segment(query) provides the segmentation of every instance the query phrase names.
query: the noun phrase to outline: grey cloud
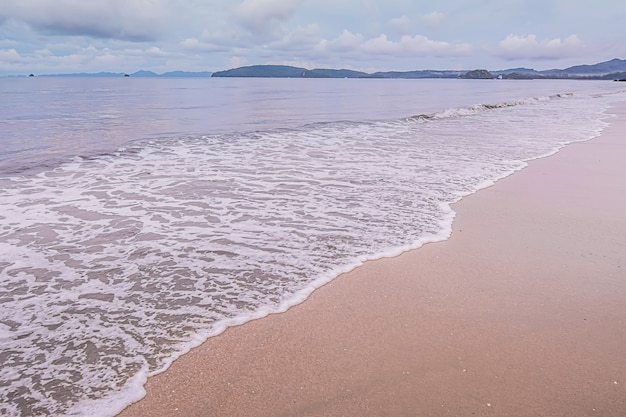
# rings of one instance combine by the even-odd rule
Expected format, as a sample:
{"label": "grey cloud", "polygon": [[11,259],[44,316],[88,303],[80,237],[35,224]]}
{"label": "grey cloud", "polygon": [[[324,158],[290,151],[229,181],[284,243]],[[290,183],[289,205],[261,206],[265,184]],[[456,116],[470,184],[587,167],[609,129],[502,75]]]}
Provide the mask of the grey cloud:
{"label": "grey cloud", "polygon": [[164,0],[92,0],[88,1],[80,0],[31,0],[27,2],[19,2],[12,0],[0,0],[0,9],[3,10],[0,21],[10,19],[23,22],[35,30],[45,34],[79,36],[87,36],[97,38],[112,38],[137,41],[152,40],[156,39],[160,30],[166,21],[167,12],[166,7],[168,3]]}
{"label": "grey cloud", "polygon": [[276,21],[286,20],[293,16],[302,0],[243,0],[235,9],[235,15],[240,22],[250,31],[257,34],[268,34],[271,24]]}

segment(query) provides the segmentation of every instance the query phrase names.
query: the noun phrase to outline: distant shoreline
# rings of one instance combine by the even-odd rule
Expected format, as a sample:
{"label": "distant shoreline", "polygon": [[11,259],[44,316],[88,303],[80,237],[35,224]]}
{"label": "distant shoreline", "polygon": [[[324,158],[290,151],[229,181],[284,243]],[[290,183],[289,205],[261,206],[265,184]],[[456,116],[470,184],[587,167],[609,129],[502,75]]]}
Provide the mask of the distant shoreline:
{"label": "distant shoreline", "polygon": [[474,79],[513,79],[517,80],[544,79],[591,80],[601,80],[622,81],[626,80],[626,60],[616,58],[611,60],[591,65],[579,65],[562,69],[537,70],[528,68],[514,68],[502,70],[473,69],[469,70],[433,70],[389,71],[369,73],[345,69],[328,69],[322,68],[312,69],[283,65],[256,65],[240,67],[216,72],[202,71],[195,72],[185,71],[172,71],[160,74],[150,71],[142,70],[131,73],[120,72],[76,73],[31,75],[8,75],[1,78],[54,77],[113,78],[117,77],[146,78],[216,78],[221,77],[254,78],[351,78],[374,79]]}

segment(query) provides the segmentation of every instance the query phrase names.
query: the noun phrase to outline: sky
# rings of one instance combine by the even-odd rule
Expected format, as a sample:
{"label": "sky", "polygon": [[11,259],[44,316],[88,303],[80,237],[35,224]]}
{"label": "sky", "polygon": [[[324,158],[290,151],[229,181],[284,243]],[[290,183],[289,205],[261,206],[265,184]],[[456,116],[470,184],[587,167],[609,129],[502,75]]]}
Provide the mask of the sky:
{"label": "sky", "polygon": [[370,72],[396,70],[451,69],[455,70],[483,68],[493,70],[523,67],[540,70],[601,62],[615,58],[626,59],[626,0],[443,0],[435,1],[401,0],[0,0],[0,75],[44,74],[106,71],[131,73],[142,69],[160,73],[177,70],[212,72],[246,65],[265,64],[290,65],[307,68],[345,68]]}

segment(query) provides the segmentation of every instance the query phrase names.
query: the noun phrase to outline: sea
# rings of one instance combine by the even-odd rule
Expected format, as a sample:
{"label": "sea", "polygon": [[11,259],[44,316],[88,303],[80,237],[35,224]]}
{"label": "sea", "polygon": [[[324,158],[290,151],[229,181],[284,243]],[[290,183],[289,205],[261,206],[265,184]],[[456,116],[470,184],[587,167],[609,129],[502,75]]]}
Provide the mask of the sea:
{"label": "sea", "polygon": [[390,256],[450,237],[454,215],[451,204],[525,167],[532,160],[553,154],[567,144],[593,139],[609,124],[611,103],[626,100],[623,83],[604,81],[539,80],[375,79],[114,78],[0,77],[0,416],[112,416],[144,395],[143,385],[148,377],[163,371],[179,356],[232,326],[285,310],[307,298],[317,288],[368,260]]}

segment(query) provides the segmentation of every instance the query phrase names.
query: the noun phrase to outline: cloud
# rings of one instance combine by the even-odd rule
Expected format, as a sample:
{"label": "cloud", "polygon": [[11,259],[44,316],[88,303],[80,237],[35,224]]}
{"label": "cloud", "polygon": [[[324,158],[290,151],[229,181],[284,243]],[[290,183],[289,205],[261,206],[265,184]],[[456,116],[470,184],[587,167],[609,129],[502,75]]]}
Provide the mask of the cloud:
{"label": "cloud", "polygon": [[405,15],[397,18],[391,19],[391,26],[399,33],[404,35],[410,33],[413,29],[413,23],[410,18]]}
{"label": "cloud", "polygon": [[385,33],[374,38],[366,39],[361,34],[354,34],[344,29],[342,34],[336,39],[329,41],[323,41],[319,43],[317,49],[333,53],[340,52],[354,56],[361,54],[365,58],[369,58],[373,55],[382,55],[399,57],[399,58],[416,56],[433,56],[437,57],[452,56],[464,56],[468,54],[472,51],[471,45],[464,43],[457,44],[441,41],[436,41],[422,35],[411,36],[407,35],[402,36],[398,41],[390,40]]}
{"label": "cloud", "polygon": [[[98,47],[90,44],[64,54],[55,53],[54,48],[46,48],[37,50],[31,53],[20,53],[14,49],[0,49],[0,73],[9,71],[32,72],[41,74],[108,71],[117,72],[129,72],[144,68],[146,60],[156,65],[166,62],[168,58],[174,58],[178,61],[185,58],[179,51],[171,52],[158,47],[112,49],[107,47]],[[137,45],[135,42],[130,45]]]}
{"label": "cloud", "polygon": [[154,47],[150,47],[146,50],[145,51],[145,55],[153,57],[168,57],[172,55],[171,53],[165,51],[159,47],[153,46]]}
{"label": "cloud", "polygon": [[179,46],[183,49],[188,51],[201,52],[209,52],[219,50],[218,46],[208,42],[204,42],[197,38],[187,38],[180,41]]}
{"label": "cloud", "polygon": [[420,55],[426,55],[439,57],[448,56],[464,56],[469,54],[472,50],[471,45],[466,43],[453,44],[448,42],[432,40],[422,35],[417,35],[412,37],[408,36],[404,36],[401,38],[400,43],[406,51]]}
{"label": "cloud", "polygon": [[536,59],[541,60],[558,59],[579,56],[583,55],[586,51],[586,45],[575,35],[571,35],[563,40],[560,38],[540,40],[533,34],[525,36],[512,35],[509,35],[499,43],[499,48],[498,55],[508,60],[525,59]]}
{"label": "cloud", "polygon": [[50,57],[54,56],[54,54],[50,49],[46,48],[38,50],[37,51],[36,49],[35,54],[41,57]]}
{"label": "cloud", "polygon": [[[0,71],[23,70],[29,72],[37,70],[47,70],[53,68],[67,67],[69,65],[75,65],[83,62],[83,58],[78,55],[57,56],[51,55],[49,50],[45,49],[36,51],[30,54],[21,54],[14,49],[0,50]],[[41,63],[45,61],[45,65]]]}
{"label": "cloud", "polygon": [[0,61],[2,61],[8,63],[21,63],[26,61],[26,59],[19,54],[15,49],[11,48],[12,49],[0,49]]}
{"label": "cloud", "polygon": [[434,11],[427,14],[420,15],[420,19],[424,24],[427,27],[434,30],[440,28],[442,24],[445,19],[445,15],[440,12]]}
{"label": "cloud", "polygon": [[235,8],[235,16],[247,29],[256,34],[268,34],[271,23],[278,21],[286,20],[293,16],[302,0],[245,0]]}
{"label": "cloud", "polygon": [[47,34],[56,35],[85,36],[96,38],[110,38],[136,41],[155,40],[165,24],[168,13],[166,0],[32,0],[26,1],[0,0],[0,7],[5,20],[12,20],[25,23],[36,31]]}
{"label": "cloud", "polygon": [[[131,72],[136,69],[159,71],[182,69],[219,70],[231,63],[311,62],[314,66],[350,66],[361,69],[411,69],[415,66],[435,68],[479,67],[504,68],[511,59],[542,60],[541,65],[550,67],[596,61],[624,56],[623,42],[619,35],[624,13],[623,1],[601,8],[592,6],[565,7],[568,3],[562,0],[540,9],[532,2],[517,0],[507,3],[479,0],[470,4],[458,2],[426,6],[421,2],[402,0],[332,0],[71,0],[0,0],[0,48],[4,61],[0,59],[0,74],[69,72],[110,70]],[[591,17],[602,20],[602,25],[584,25]],[[538,28],[551,27],[553,32],[537,32]],[[98,50],[86,50],[90,44]]]}
{"label": "cloud", "polygon": [[226,47],[210,41],[206,41],[202,39],[194,38],[187,38],[180,41],[179,46],[183,49],[187,51],[196,52],[210,52],[225,51],[230,49],[230,47]]}
{"label": "cloud", "polygon": [[236,48],[246,47],[254,43],[250,34],[238,32],[234,30],[226,24],[221,23],[212,26],[211,29],[204,29],[200,35],[196,37],[186,38],[179,42],[179,46],[185,50],[195,52],[208,52],[227,51]]}
{"label": "cloud", "polygon": [[310,24],[306,26],[300,26],[291,31],[289,31],[279,40],[269,44],[270,47],[286,51],[295,51],[293,50],[304,51],[313,48],[320,40],[320,27],[316,24]]}
{"label": "cloud", "polygon": [[359,34],[355,34],[349,31],[344,29],[342,33],[335,39],[330,41],[322,40],[318,46],[318,50],[319,49],[325,50],[333,52],[345,52],[352,51],[359,48],[362,43],[363,43],[364,39],[363,35]]}
{"label": "cloud", "polygon": [[19,45],[19,42],[15,41],[17,40],[9,39],[0,39],[0,46],[12,46],[14,47]]}
{"label": "cloud", "polygon": [[363,43],[360,47],[360,49],[367,53],[372,54],[383,54],[387,55],[392,54],[397,54],[402,52],[402,47],[399,43],[393,42],[388,40],[386,34],[382,34],[377,37],[370,39]]}

